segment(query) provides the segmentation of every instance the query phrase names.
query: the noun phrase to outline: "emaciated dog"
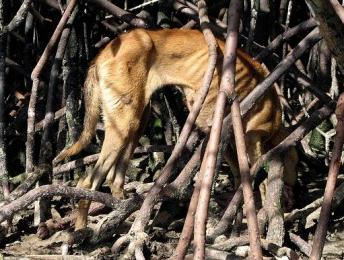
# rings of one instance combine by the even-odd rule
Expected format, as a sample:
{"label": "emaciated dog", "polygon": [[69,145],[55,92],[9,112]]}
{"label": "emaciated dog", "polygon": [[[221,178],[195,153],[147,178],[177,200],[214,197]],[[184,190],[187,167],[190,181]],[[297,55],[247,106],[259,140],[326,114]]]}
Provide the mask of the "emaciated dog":
{"label": "emaciated dog", "polygon": [[[117,198],[123,198],[124,177],[130,159],[138,140],[144,123],[147,119],[145,109],[155,91],[165,86],[177,85],[181,87],[186,97],[188,108],[192,106],[207,67],[208,55],[208,47],[201,32],[194,30],[168,29],[153,31],[140,29],[135,29],[118,37],[108,44],[94,59],[89,68],[85,85],[85,109],[84,129],[79,140],[69,148],[62,151],[55,159],[55,163],[78,153],[89,144],[95,132],[97,123],[102,112],[105,129],[105,137],[99,158],[92,172],[78,184],[79,187],[97,190],[106,177],[113,195]],[[246,140],[251,164],[265,151],[269,142],[281,127],[281,106],[275,90],[271,89],[248,114],[244,119],[244,126],[246,130]],[[238,50],[236,64],[236,91],[241,101],[267,75],[261,65],[246,54]],[[203,131],[209,133],[211,121],[218,92],[221,77],[222,61],[219,59],[208,94],[201,111],[195,124]],[[79,200],[79,210],[76,222],[76,230],[87,226],[87,214],[90,202],[85,200]],[[223,52],[224,42],[218,39],[219,52]],[[289,166],[289,170],[293,172],[293,166]]]}

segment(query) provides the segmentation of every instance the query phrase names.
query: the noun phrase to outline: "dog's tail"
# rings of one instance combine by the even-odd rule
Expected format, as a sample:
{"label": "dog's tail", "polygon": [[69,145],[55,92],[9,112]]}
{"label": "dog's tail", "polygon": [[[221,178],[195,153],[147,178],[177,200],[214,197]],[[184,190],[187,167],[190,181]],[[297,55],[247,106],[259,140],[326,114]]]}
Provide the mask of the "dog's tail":
{"label": "dog's tail", "polygon": [[84,120],[84,128],[78,141],[68,148],[63,150],[53,161],[53,164],[57,164],[67,158],[79,153],[82,150],[90,143],[92,138],[95,134],[96,126],[100,116],[100,96],[99,81],[98,79],[96,65],[92,64],[89,69],[87,75],[84,86],[85,115]]}

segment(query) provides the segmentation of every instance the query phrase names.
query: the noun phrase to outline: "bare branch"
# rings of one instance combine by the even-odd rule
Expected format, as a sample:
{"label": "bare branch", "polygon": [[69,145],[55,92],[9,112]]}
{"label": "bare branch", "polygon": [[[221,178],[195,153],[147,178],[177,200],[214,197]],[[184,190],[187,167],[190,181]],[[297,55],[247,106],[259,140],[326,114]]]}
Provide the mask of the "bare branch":
{"label": "bare branch", "polygon": [[[99,153],[91,155],[90,155],[83,158],[72,161],[69,162],[53,168],[53,175],[57,175],[73,170],[77,168],[95,163],[98,159],[99,157]],[[146,146],[138,147],[134,150],[134,154],[142,154],[154,152],[161,152],[170,153],[172,150],[173,146],[157,145],[148,145]]]}
{"label": "bare branch", "polygon": [[267,182],[266,200],[264,204],[265,209],[269,220],[268,229],[266,240],[271,243],[281,246],[283,245],[284,237],[285,234],[283,218],[282,202],[283,188],[283,177],[284,167],[283,163],[282,156],[274,156],[270,162]]}
{"label": "bare branch", "polygon": [[[221,133],[226,99],[226,92],[230,97],[234,92],[235,70],[235,62],[238,37],[239,21],[242,8],[242,1],[231,1],[228,15],[230,18],[228,26],[228,34],[225,47],[224,54],[223,68],[219,93],[217,99],[213,118],[213,122],[209,140],[206,151],[206,156],[201,163],[206,165],[200,175],[202,179],[198,205],[195,217],[194,239],[195,245],[195,255],[194,259],[204,259],[205,231],[205,223],[207,218],[208,206],[210,198],[210,192],[214,175],[217,155]],[[235,99],[231,108],[232,119],[234,131],[242,185],[243,189],[249,233],[250,246],[251,250],[250,255],[251,259],[262,259],[262,254],[259,237],[259,233],[251,183],[249,173],[249,168],[242,121],[240,115],[240,108],[239,101]]]}
{"label": "bare branch", "polygon": [[[10,192],[8,184],[7,156],[4,137],[5,137],[5,127],[6,123],[5,118],[5,95],[6,91],[5,76],[5,68],[6,46],[6,38],[4,34],[0,34],[0,184],[5,198],[7,198]],[[4,6],[4,1],[1,1],[0,5],[0,28],[3,24],[4,15],[3,10]]]}
{"label": "bare branch", "polygon": [[88,0],[100,6],[109,12],[122,20],[135,27],[147,28],[148,24],[142,19],[137,17],[131,13],[120,8],[113,4],[109,1],[105,0]]}
{"label": "bare branch", "polygon": [[37,99],[37,93],[40,80],[39,78],[42,70],[48,59],[57,41],[61,35],[64,27],[68,20],[68,19],[75,7],[77,2],[76,0],[71,0],[68,5],[55,30],[38,62],[33,70],[31,75],[33,82],[31,93],[29,106],[28,110],[27,129],[26,154],[26,172],[28,173],[33,171],[34,163],[33,155],[34,149],[35,119],[35,111]]}
{"label": "bare branch", "polygon": [[9,218],[15,213],[31,204],[39,198],[45,198],[55,196],[60,196],[67,197],[75,199],[85,199],[100,202],[111,208],[126,207],[133,203],[140,203],[143,197],[137,196],[133,198],[122,201],[115,199],[112,195],[96,191],[87,190],[60,185],[45,185],[38,188],[31,190],[21,197],[10,203],[6,205],[1,207],[0,212],[0,223]]}
{"label": "bare branch", "polygon": [[280,62],[264,81],[257,85],[253,91],[244,99],[241,105],[241,110],[244,115],[251,109],[256,105],[259,99],[265,92],[277,79],[283,75],[287,68],[291,67],[300,56],[322,38],[317,29],[315,29],[305,37],[286,57],[282,62]]}
{"label": "bare branch", "polygon": [[[184,259],[191,240],[192,238],[194,223],[194,218],[197,207],[199,194],[200,190],[200,178],[198,177],[195,184],[194,191],[190,200],[189,206],[186,218],[185,219],[183,229],[179,239],[178,244],[174,253],[171,259],[176,260],[182,260]],[[199,147],[199,149],[194,153],[195,160],[201,161],[201,147]],[[176,182],[172,183],[166,187],[174,187],[172,186],[179,187],[174,184],[175,183],[177,183]],[[180,174],[177,179],[182,175],[183,174]],[[199,3],[201,2],[200,0]]]}
{"label": "bare branch", "polygon": [[262,60],[265,58],[275,50],[281,43],[286,41],[290,39],[292,37],[304,31],[314,28],[316,25],[316,21],[312,18],[309,19],[289,29],[275,38],[271,43],[258,54],[253,58],[257,60]]}
{"label": "bare branch", "polygon": [[311,250],[310,260],[320,259],[325,241],[327,226],[329,220],[332,201],[336,183],[337,176],[341,165],[341,158],[342,150],[344,142],[344,93],[342,93],[339,98],[336,109],[335,113],[338,121],[336,128],[336,133],[332,155],[331,163],[329,169],[328,177],[326,185],[324,194],[324,198],[322,206],[319,220],[318,224],[313,241],[312,252]]}
{"label": "bare branch", "polygon": [[309,257],[311,250],[311,246],[305,241],[300,237],[292,233],[289,233],[289,235],[291,242],[293,242],[300,250],[302,252],[308,257]]}

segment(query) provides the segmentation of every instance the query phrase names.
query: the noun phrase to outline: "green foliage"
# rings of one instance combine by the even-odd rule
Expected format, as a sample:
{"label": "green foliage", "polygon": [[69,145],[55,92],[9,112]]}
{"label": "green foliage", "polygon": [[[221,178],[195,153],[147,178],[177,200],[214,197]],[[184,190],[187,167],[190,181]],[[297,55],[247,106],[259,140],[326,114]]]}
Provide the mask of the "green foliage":
{"label": "green foliage", "polygon": [[314,129],[312,132],[310,139],[309,144],[312,149],[316,151],[324,151],[325,149],[325,138],[319,131],[319,130],[325,133],[333,128],[331,122],[328,120],[324,120],[317,128],[320,130]]}
{"label": "green foliage", "polygon": [[153,121],[152,126],[152,130],[151,128],[152,134],[152,138],[157,141],[161,141],[163,138],[163,127],[162,120],[159,118],[155,118]]}

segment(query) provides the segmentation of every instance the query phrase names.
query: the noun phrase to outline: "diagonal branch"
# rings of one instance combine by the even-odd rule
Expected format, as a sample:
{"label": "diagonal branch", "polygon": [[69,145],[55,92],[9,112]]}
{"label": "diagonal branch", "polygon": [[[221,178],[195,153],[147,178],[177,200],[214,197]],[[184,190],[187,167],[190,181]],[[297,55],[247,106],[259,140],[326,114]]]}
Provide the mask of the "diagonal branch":
{"label": "diagonal branch", "polygon": [[266,58],[269,55],[282,43],[287,41],[292,37],[302,32],[307,30],[312,29],[316,26],[316,21],[312,18],[309,19],[291,28],[279,35],[265,48],[258,53],[254,58],[254,59],[258,60],[262,60]]}
{"label": "diagonal branch", "polygon": [[291,67],[301,56],[302,54],[320,40],[322,37],[319,33],[318,29],[316,28],[309,33],[286,57],[282,62],[280,62],[264,81],[257,85],[253,91],[244,99],[241,105],[241,111],[244,115],[256,105],[260,97],[262,97],[267,90],[272,86],[275,81],[285,73],[286,69]]}

